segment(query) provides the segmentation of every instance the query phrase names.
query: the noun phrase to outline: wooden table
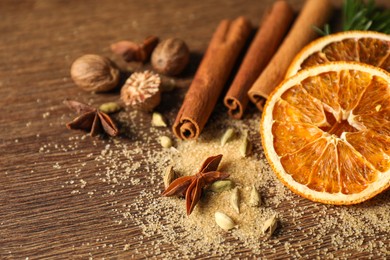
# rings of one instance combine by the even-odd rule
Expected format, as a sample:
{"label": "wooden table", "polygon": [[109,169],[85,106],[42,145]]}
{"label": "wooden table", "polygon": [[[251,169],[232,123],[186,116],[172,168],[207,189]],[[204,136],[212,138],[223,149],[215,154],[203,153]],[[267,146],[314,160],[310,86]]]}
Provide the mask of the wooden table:
{"label": "wooden table", "polygon": [[[182,86],[166,104],[171,122],[177,112],[186,89],[213,32],[220,20],[245,15],[257,26],[264,11],[273,1],[250,0],[246,1],[224,0],[202,1],[155,1],[151,0],[137,1],[97,1],[93,0],[77,1],[45,0],[25,1],[1,0],[0,5],[0,178],[0,259],[71,258],[129,258],[156,257],[172,249],[169,245],[161,249],[161,254],[146,249],[154,240],[136,241],[141,231],[135,224],[118,225],[113,210],[142,191],[130,190],[105,197],[104,183],[99,182],[93,160],[107,143],[107,139],[84,139],[82,134],[67,130],[64,125],[70,118],[71,114],[61,101],[67,97],[95,104],[117,100],[118,92],[98,95],[84,92],[75,86],[69,75],[69,68],[74,59],[86,53],[95,53],[111,57],[123,67],[124,63],[110,52],[109,44],[124,39],[140,40],[149,35],[156,35],[162,38],[177,37],[184,39],[189,45],[194,57],[190,67],[182,78],[177,80]],[[94,194],[78,193],[74,182],[82,180],[83,176],[93,188]],[[263,256],[285,258],[289,256],[284,251],[274,255],[272,251],[264,251]],[[141,114],[133,119],[143,123],[149,120],[149,114]],[[290,1],[296,10],[300,9],[303,1]],[[156,142],[145,143],[145,149],[156,149]],[[251,256],[250,250],[240,249],[241,256]],[[308,247],[307,258],[313,257],[317,254]],[[350,252],[350,256],[369,256],[364,253]],[[120,140],[131,146],[134,140],[124,138]],[[137,130],[148,132],[148,123]],[[207,257],[207,253],[195,252],[197,256]],[[125,250],[127,240],[134,243]],[[82,165],[82,174],[78,176],[77,169]],[[389,250],[389,237],[384,242]],[[277,252],[285,246],[282,242]],[[100,198],[91,200],[89,196]],[[376,2],[385,4],[385,0]],[[329,241],[324,241],[325,248]],[[382,233],[382,239],[387,235]]]}

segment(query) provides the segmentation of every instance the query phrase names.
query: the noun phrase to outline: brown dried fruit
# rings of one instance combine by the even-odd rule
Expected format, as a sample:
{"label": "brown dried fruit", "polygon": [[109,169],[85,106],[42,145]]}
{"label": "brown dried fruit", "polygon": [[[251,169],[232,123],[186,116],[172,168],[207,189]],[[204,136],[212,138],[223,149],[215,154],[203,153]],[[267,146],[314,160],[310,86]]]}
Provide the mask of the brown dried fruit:
{"label": "brown dried fruit", "polygon": [[149,60],[152,52],[158,43],[159,41],[158,37],[154,36],[150,36],[146,38],[142,44],[129,41],[120,41],[111,45],[110,47],[113,53],[121,56],[127,62],[136,61],[141,62],[145,62]]}
{"label": "brown dried fruit", "polygon": [[107,58],[99,55],[92,54],[88,54],[80,57],[73,62],[70,73],[72,78],[76,85],[83,89],[87,91],[102,92],[108,91],[114,89],[117,85],[119,81],[119,70],[113,62]]}
{"label": "brown dried fruit", "polygon": [[152,53],[158,44],[159,42],[159,38],[155,36],[150,36],[146,38],[141,46],[141,48],[143,55],[145,61],[149,60],[152,54]]}
{"label": "brown dried fruit", "polygon": [[153,68],[159,73],[171,76],[177,75],[181,73],[187,65],[189,61],[190,54],[189,49],[187,45],[183,40],[176,38],[171,38],[165,40],[157,45],[155,49],[152,54],[151,61]]}
{"label": "brown dried fruit", "polygon": [[130,106],[134,108],[142,110],[151,111],[160,103],[161,97],[161,93],[160,89],[161,79],[159,75],[147,70],[143,72],[136,72],[131,75],[127,80],[121,90],[121,98],[125,105]]}
{"label": "brown dried fruit", "polygon": [[115,43],[111,44],[110,49],[111,47],[112,52],[122,57],[126,62],[135,61],[139,61],[140,59],[139,55],[140,49],[140,45],[136,43],[129,41],[120,41]]}

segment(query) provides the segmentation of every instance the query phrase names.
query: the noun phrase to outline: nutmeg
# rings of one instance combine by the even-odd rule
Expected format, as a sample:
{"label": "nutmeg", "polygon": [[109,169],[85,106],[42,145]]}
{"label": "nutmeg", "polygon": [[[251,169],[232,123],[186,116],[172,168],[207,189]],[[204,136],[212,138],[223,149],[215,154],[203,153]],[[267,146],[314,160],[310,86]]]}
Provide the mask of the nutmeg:
{"label": "nutmeg", "polygon": [[131,75],[126,81],[124,85],[121,90],[121,99],[126,106],[129,106],[139,110],[152,111],[160,103],[161,99],[161,93],[160,89],[161,79],[159,75],[147,70],[143,72],[136,72]]}
{"label": "nutmeg", "polygon": [[119,81],[119,76],[120,72],[114,63],[109,59],[105,57],[98,55],[92,54],[88,54],[80,57],[75,60],[72,65],[70,73],[72,78],[76,85],[83,89],[87,91],[102,92],[108,91],[114,89],[117,85]]}
{"label": "nutmeg", "polygon": [[151,61],[153,68],[158,72],[165,75],[174,76],[180,74],[188,64],[190,55],[189,49],[187,45],[183,40],[176,38],[170,38],[163,41],[157,45],[152,54]]}

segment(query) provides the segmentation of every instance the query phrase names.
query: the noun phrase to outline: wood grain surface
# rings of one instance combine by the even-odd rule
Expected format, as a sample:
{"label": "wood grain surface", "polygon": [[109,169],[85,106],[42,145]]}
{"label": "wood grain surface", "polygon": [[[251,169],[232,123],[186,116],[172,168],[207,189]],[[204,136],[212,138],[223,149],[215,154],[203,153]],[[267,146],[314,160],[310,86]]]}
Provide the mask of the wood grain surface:
{"label": "wood grain surface", "polygon": [[[181,88],[171,95],[163,97],[164,104],[160,109],[173,121],[196,68],[214,30],[221,19],[246,15],[254,25],[258,24],[264,11],[273,1],[248,0],[176,1],[148,0],[140,1],[130,0],[102,1],[27,0],[23,1],[1,0],[0,5],[0,229],[0,259],[37,259],[98,258],[120,259],[156,257],[175,248],[168,244],[158,252],[147,250],[158,237],[142,239],[140,227],[135,223],[119,224],[120,219],[115,211],[117,207],[142,193],[142,189],[154,189],[150,182],[132,189],[128,186],[120,192],[110,195],[105,194],[107,184],[100,181],[96,174],[102,165],[97,166],[94,158],[107,146],[107,140],[86,138],[82,133],[67,130],[63,124],[71,119],[72,114],[62,103],[63,99],[70,98],[95,104],[118,100],[118,91],[99,95],[84,92],[76,87],[69,76],[69,69],[73,60],[86,53],[97,53],[111,58],[123,68],[127,66],[109,51],[110,43],[125,39],[141,41],[148,35],[156,35],[162,38],[179,37],[187,41],[192,53],[191,64],[182,77],[176,80]],[[137,139],[137,133],[149,134],[149,115],[141,113],[134,118],[134,126],[143,121],[130,138],[120,137],[130,148]],[[272,258],[289,258],[282,242],[275,251],[267,250],[257,257]],[[312,259],[318,256],[312,244],[317,240],[313,239],[300,244],[306,251],[306,258]],[[250,250],[238,247],[236,254],[242,257],[253,257]],[[86,180],[90,193],[77,191],[80,187],[80,179]],[[389,234],[383,233],[369,240],[381,239],[389,247]],[[141,163],[139,177],[142,181],[143,165],[141,156],[135,154],[133,161]],[[366,258],[369,253],[349,251],[348,256]],[[156,141],[144,145],[143,150],[159,149]],[[311,203],[297,197],[297,201],[307,206],[307,212],[311,213]],[[303,5],[302,0],[290,1],[296,11]],[[213,257],[204,252],[193,252],[196,257],[203,258]],[[329,237],[323,242],[323,247],[327,247],[331,241]],[[311,225],[314,219],[308,216],[306,225]],[[386,5],[388,1],[384,0],[376,2]],[[76,172],[82,164],[82,173]],[[259,113],[253,108],[249,113]],[[90,199],[91,195],[100,199]],[[334,3],[340,6],[340,1]]]}

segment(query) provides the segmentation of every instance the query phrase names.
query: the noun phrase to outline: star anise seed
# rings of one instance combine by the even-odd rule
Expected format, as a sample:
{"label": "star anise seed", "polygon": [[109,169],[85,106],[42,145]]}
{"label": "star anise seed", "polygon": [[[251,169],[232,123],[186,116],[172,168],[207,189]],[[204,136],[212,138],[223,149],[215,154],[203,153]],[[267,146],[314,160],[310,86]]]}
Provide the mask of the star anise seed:
{"label": "star anise seed", "polygon": [[216,171],[222,158],[222,154],[219,155],[210,157],[205,160],[200,169],[195,175],[189,176],[184,176],[179,178],[172,182],[162,194],[164,196],[171,196],[178,195],[180,196],[185,194],[186,202],[187,215],[190,215],[196,205],[200,199],[202,194],[203,188],[209,185],[218,180],[229,178],[229,174]]}
{"label": "star anise seed", "polygon": [[67,128],[73,130],[83,130],[89,132],[91,136],[95,136],[100,133],[104,132],[111,136],[116,136],[119,132],[117,127],[111,118],[106,114],[98,109],[83,103],[77,101],[71,100],[65,100],[64,103],[66,105],[72,110],[73,110],[80,115],[73,120],[73,121],[66,124]]}

